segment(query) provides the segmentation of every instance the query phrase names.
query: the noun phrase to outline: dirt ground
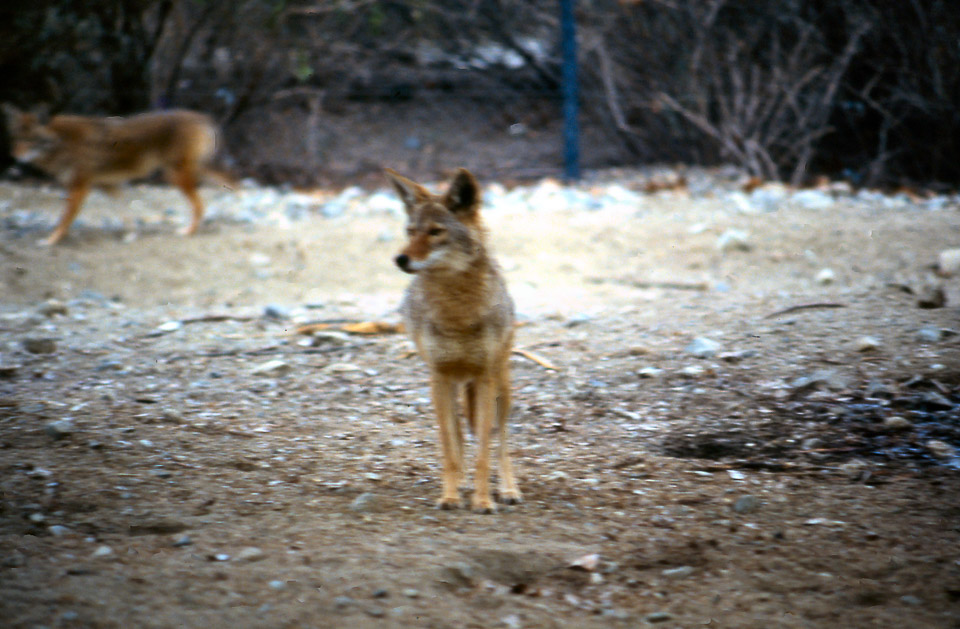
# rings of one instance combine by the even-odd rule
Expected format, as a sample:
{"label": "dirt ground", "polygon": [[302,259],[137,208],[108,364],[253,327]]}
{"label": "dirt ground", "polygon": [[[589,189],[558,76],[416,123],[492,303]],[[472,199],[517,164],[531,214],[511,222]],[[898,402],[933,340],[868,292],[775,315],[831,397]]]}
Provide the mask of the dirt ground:
{"label": "dirt ground", "polygon": [[[402,334],[349,335],[336,330],[343,322],[394,322],[406,277],[391,265],[404,233],[401,218],[386,211],[307,216],[286,226],[237,221],[221,211],[192,239],[176,235],[186,218],[185,201],[166,188],[134,185],[111,197],[95,193],[61,248],[37,247],[59,212],[62,194],[56,189],[2,183],[0,190],[0,614],[8,627],[786,627],[960,627],[960,473],[954,449],[960,445],[960,285],[929,270],[939,251],[960,246],[960,211],[954,202],[934,211],[913,203],[839,201],[825,210],[788,205],[772,212],[738,212],[722,193],[669,191],[648,195],[636,208],[589,211],[502,209],[486,213],[493,241],[521,316],[515,358],[511,445],[525,502],[490,515],[433,509],[439,490],[438,454],[425,369]],[[931,280],[946,290],[946,307],[919,308],[917,299]],[[718,248],[718,239],[732,228],[748,234],[747,247]],[[298,324],[329,323],[333,331],[297,335]],[[640,185],[630,172],[607,175],[627,188]],[[230,193],[207,189],[203,195],[229,203]],[[690,347],[701,336],[720,346]]]}

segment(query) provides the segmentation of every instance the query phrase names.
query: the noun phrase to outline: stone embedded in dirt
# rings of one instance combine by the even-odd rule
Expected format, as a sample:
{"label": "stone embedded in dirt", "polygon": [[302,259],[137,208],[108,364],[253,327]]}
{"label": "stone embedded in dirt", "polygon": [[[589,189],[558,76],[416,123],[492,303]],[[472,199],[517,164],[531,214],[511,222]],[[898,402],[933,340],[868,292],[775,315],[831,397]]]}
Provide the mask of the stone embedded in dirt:
{"label": "stone embedded in dirt", "polygon": [[160,416],[163,422],[172,424],[181,425],[185,423],[185,417],[180,411],[170,408],[161,409]]}
{"label": "stone embedded in dirt", "polygon": [[807,376],[801,376],[795,379],[791,383],[791,387],[797,390],[802,390],[823,387],[835,391],[840,391],[846,389],[848,385],[847,379],[834,369],[820,369]]}
{"label": "stone embedded in dirt", "polygon": [[642,378],[655,378],[663,374],[665,370],[655,367],[651,366],[647,366],[642,368],[637,371],[637,375]]}
{"label": "stone embedded in dirt", "polygon": [[656,623],[665,622],[670,620],[674,617],[670,613],[666,612],[652,612],[644,617],[645,621],[652,623]]}
{"label": "stone embedded in dirt", "polygon": [[173,541],[171,545],[176,548],[188,546],[193,544],[192,538],[188,535],[182,535]]}
{"label": "stone embedded in dirt", "polygon": [[858,460],[851,460],[839,466],[839,471],[851,480],[859,480],[867,478],[870,475],[867,462]]}
{"label": "stone embedded in dirt", "polygon": [[91,557],[96,558],[103,558],[111,556],[115,553],[112,548],[106,545],[102,545],[97,548],[91,555]]}
{"label": "stone embedded in dirt", "polygon": [[709,358],[715,356],[719,351],[721,347],[720,343],[706,337],[696,337],[685,349],[686,352],[698,358]]}
{"label": "stone embedded in dirt", "polygon": [[64,303],[54,299],[51,299],[41,303],[37,310],[38,313],[49,318],[59,315],[64,315],[68,314],[68,307]]}
{"label": "stone embedded in dirt", "polygon": [[834,283],[836,276],[834,270],[827,268],[825,268],[818,272],[815,278],[816,283],[820,285],[828,285]]}
{"label": "stone embedded in dirt", "polygon": [[252,373],[256,375],[270,376],[273,377],[286,375],[292,370],[291,366],[283,360],[275,359],[261,364],[253,368]]}
{"label": "stone embedded in dirt", "polygon": [[831,207],[835,204],[835,199],[829,194],[816,190],[809,189],[800,191],[792,195],[792,201],[803,208],[813,210],[825,209]]}
{"label": "stone embedded in dirt", "polygon": [[942,286],[938,284],[926,284],[920,291],[917,300],[917,307],[924,309],[938,309],[946,306],[946,294]]}
{"label": "stone embedded in dirt", "polygon": [[857,339],[853,345],[856,352],[866,352],[873,351],[879,348],[881,344],[878,338],[871,336],[864,336]]}
{"label": "stone embedded in dirt", "polygon": [[679,374],[683,376],[693,378],[701,376],[707,373],[707,369],[699,365],[690,365],[679,370]]}
{"label": "stone embedded in dirt", "polygon": [[918,339],[922,342],[935,343],[940,342],[944,336],[941,328],[934,326],[924,326],[918,330],[917,335]]}
{"label": "stone embedded in dirt", "polygon": [[749,234],[745,231],[734,229],[728,229],[717,238],[716,245],[717,249],[725,253],[731,251],[749,251],[752,247],[749,241]]}
{"label": "stone embedded in dirt", "polygon": [[960,272],[960,248],[955,248],[951,249],[943,250],[939,253],[936,267],[937,273],[943,276],[948,277],[952,276]]}
{"label": "stone embedded in dirt", "polygon": [[44,428],[47,435],[57,440],[65,438],[76,432],[76,428],[72,420],[68,419],[63,419],[48,423]]}
{"label": "stone embedded in dirt", "polygon": [[956,453],[955,449],[949,444],[941,440],[928,440],[925,445],[934,457],[945,459],[954,457]]}
{"label": "stone embedded in dirt", "polygon": [[72,531],[71,529],[65,526],[61,525],[52,525],[48,527],[48,531],[52,536],[57,537],[62,537],[70,534]]}
{"label": "stone embedded in dirt", "polygon": [[290,316],[289,310],[281,305],[273,304],[268,304],[264,309],[263,316],[268,319],[281,320],[288,319]]}
{"label": "stone embedded in dirt", "polygon": [[693,566],[680,566],[680,567],[665,569],[661,573],[664,577],[680,579],[688,577],[693,574],[694,570]]}
{"label": "stone embedded in dirt", "polygon": [[266,557],[266,553],[261,549],[257,547],[245,547],[238,552],[234,557],[236,561],[251,562],[260,561]]}
{"label": "stone embedded in dirt", "polygon": [[375,512],[381,509],[383,506],[376,495],[370,492],[366,492],[357,496],[351,503],[349,507],[350,510],[357,513],[368,513]]}
{"label": "stone embedded in dirt", "polygon": [[405,597],[413,599],[420,597],[420,592],[416,589],[412,588],[404,588],[400,593]]}
{"label": "stone embedded in dirt", "polygon": [[56,340],[48,337],[28,337],[22,341],[22,345],[27,352],[34,354],[50,354],[55,352],[57,348]]}
{"label": "stone embedded in dirt", "polygon": [[337,331],[318,331],[311,334],[309,341],[309,345],[315,347],[326,345],[342,346],[357,342],[355,338],[346,333]]}
{"label": "stone embedded in dirt", "polygon": [[883,426],[885,429],[894,431],[905,430],[913,427],[913,423],[909,420],[901,416],[890,416],[884,419]]}
{"label": "stone embedded in dirt", "polygon": [[351,606],[355,605],[357,601],[351,597],[342,595],[338,596],[334,599],[334,607],[337,609],[344,609]]}
{"label": "stone embedded in dirt", "polygon": [[744,495],[737,499],[732,508],[735,512],[740,514],[753,513],[759,510],[761,503],[759,499],[752,495]]}

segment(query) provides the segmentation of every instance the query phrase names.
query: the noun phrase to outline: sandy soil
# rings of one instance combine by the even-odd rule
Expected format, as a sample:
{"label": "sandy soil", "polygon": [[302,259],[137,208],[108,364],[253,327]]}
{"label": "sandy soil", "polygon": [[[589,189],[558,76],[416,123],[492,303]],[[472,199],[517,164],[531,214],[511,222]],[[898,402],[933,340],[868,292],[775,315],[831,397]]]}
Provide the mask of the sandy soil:
{"label": "sandy soil", "polygon": [[[186,218],[185,202],[169,189],[141,186],[91,198],[71,236],[57,249],[37,247],[60,209],[60,191],[4,183],[0,190],[0,613],[9,627],[960,627],[960,474],[949,450],[960,445],[960,286],[929,271],[938,251],[960,245],[960,212],[953,204],[935,212],[907,202],[888,206],[842,200],[826,210],[785,207],[769,213],[740,213],[719,194],[661,191],[629,211],[498,211],[486,215],[522,319],[517,345],[541,361],[515,355],[511,445],[525,502],[490,515],[432,509],[439,494],[437,445],[424,369],[402,335],[296,334],[304,322],[397,321],[396,307],[407,278],[390,263],[403,237],[400,217],[381,212],[307,217],[286,227],[232,221],[221,212],[192,239],[175,234]],[[946,289],[946,308],[918,308],[918,294],[933,280]],[[730,228],[748,233],[749,250],[719,250],[716,242]],[[688,347],[699,336],[721,344],[715,355],[699,358]],[[638,179],[621,172],[618,182],[639,187]],[[815,280],[825,268],[834,272],[829,284]]]}

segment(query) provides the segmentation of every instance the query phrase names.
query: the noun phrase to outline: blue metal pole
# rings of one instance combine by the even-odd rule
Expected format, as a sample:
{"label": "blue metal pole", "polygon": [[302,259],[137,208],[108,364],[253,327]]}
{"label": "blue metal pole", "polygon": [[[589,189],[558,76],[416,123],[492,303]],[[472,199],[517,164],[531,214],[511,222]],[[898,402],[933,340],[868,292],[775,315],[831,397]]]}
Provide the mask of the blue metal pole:
{"label": "blue metal pole", "polygon": [[580,177],[579,148],[579,129],[578,120],[579,108],[578,91],[576,27],[574,13],[574,0],[560,0],[562,52],[563,61],[562,82],[564,126],[564,177],[566,181],[577,181]]}

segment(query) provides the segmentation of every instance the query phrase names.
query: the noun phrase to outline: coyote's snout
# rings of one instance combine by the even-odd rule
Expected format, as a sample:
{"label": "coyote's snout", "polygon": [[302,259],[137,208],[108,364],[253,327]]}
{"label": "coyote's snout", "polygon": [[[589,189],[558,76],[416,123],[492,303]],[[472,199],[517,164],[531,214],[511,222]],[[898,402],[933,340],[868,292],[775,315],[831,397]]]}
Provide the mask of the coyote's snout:
{"label": "coyote's snout", "polygon": [[183,233],[190,235],[196,231],[202,219],[204,208],[197,191],[197,184],[216,149],[217,131],[214,122],[204,114],[181,110],[141,114],[127,118],[105,118],[69,115],[59,115],[46,120],[42,114],[21,111],[10,105],[4,106],[14,159],[37,167],[55,177],[68,189],[67,204],[57,226],[45,243],[54,245],[65,236],[93,186],[111,186],[148,175],[161,168],[184,194],[192,206],[192,221]]}
{"label": "coyote's snout", "polygon": [[444,195],[437,195],[388,169],[388,176],[404,204],[408,217],[407,228],[408,244],[394,260],[403,271],[415,274],[401,305],[405,323],[421,356],[430,368],[432,396],[439,427],[443,463],[442,494],[437,506],[450,509],[460,505],[458,488],[464,474],[463,433],[456,412],[457,392],[462,389],[467,420],[478,441],[472,507],[483,512],[495,511],[489,488],[489,456],[491,431],[496,425],[499,435],[499,498],[505,503],[519,503],[521,496],[515,481],[507,445],[507,419],[510,407],[509,358],[512,344],[514,321],[513,304],[497,265],[486,250],[486,233],[480,217],[480,191],[476,179],[466,169],[459,169]]}

